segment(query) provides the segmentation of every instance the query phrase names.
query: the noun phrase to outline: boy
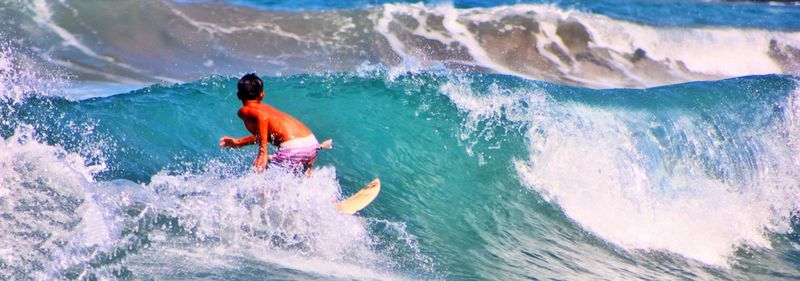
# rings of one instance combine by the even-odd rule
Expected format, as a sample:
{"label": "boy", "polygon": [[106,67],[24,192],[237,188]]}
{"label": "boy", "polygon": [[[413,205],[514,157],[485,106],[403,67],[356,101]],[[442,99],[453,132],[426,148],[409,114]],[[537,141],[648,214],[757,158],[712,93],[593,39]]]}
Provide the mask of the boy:
{"label": "boy", "polygon": [[[261,102],[264,97],[263,86],[263,81],[253,73],[242,76],[237,85],[238,90],[237,96],[243,104],[237,114],[243,121],[247,129],[252,135],[238,139],[227,136],[220,137],[219,146],[225,148],[237,148],[252,144],[258,144],[259,148],[257,156],[253,163],[254,168],[258,171],[262,171],[266,168],[268,163],[297,171],[304,170],[310,176],[312,167],[316,160],[318,150],[322,148],[331,149],[332,140],[328,140],[320,144],[310,130],[301,122],[286,113],[282,112],[267,104]],[[275,155],[269,155],[267,150],[268,142],[279,147]]]}

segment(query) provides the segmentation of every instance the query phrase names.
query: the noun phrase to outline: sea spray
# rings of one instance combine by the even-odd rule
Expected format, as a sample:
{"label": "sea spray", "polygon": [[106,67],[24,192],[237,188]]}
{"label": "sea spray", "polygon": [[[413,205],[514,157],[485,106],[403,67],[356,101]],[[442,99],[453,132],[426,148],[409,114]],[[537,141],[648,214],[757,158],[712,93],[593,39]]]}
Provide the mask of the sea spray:
{"label": "sea spray", "polygon": [[[484,93],[476,94],[469,78],[446,84],[440,89],[467,116],[462,139],[473,141],[482,138],[492,139],[493,130],[516,127],[521,123],[529,128],[530,159],[514,161],[521,180],[559,206],[577,223],[604,238],[630,249],[663,249],[712,264],[725,266],[737,246],[744,245],[769,248],[766,231],[788,232],[789,217],[797,208],[796,188],[798,177],[792,168],[797,154],[793,132],[795,116],[794,93],[779,99],[769,92],[748,93],[748,86],[722,91],[744,91],[716,103],[663,108],[659,111],[651,111],[647,107],[627,110],[614,105],[613,97],[637,103],[623,91],[592,98],[600,104],[585,104],[579,97],[587,94],[563,95],[558,88],[510,87],[497,91],[495,84]],[[741,112],[761,111],[744,124],[740,115],[718,115],[720,107]],[[752,106],[742,104],[742,97],[762,99]],[[771,114],[773,100],[779,109]],[[715,237],[700,242],[697,237]],[[542,98],[542,92],[549,92],[549,98]],[[690,91],[679,98],[690,98]],[[702,111],[698,115],[686,109]],[[721,124],[738,129],[725,129]]]}
{"label": "sea spray", "polygon": [[0,275],[5,279],[28,278],[76,278],[82,276],[109,276],[110,272],[94,269],[91,264],[97,254],[110,248],[119,233],[119,224],[114,223],[117,209],[109,209],[106,203],[116,207],[120,198],[102,200],[96,192],[103,192],[91,176],[103,167],[86,165],[82,157],[59,148],[36,142],[28,129],[21,129],[18,133],[2,141],[0,150],[2,193],[0,200],[2,211],[2,263],[6,265]]}
{"label": "sea spray", "polygon": [[[201,175],[161,173],[156,175],[144,186],[125,180],[97,182],[92,178],[103,166],[86,166],[83,158],[60,148],[36,142],[29,133],[21,132],[3,141],[1,159],[3,188],[0,197],[3,213],[2,262],[9,266],[2,273],[3,278],[85,278],[113,278],[137,268],[142,261],[137,254],[151,247],[177,247],[173,251],[209,252],[207,258],[214,258],[216,249],[223,248],[228,266],[236,266],[243,259],[253,259],[324,276],[340,278],[373,277],[403,279],[402,275],[393,276],[389,270],[397,264],[388,257],[372,251],[376,247],[381,247],[389,253],[398,253],[406,247],[414,247],[414,238],[401,226],[389,221],[376,221],[381,231],[394,232],[401,239],[396,242],[375,241],[367,227],[371,219],[341,214],[335,208],[334,201],[342,199],[333,168],[320,168],[312,178],[299,177],[284,171],[272,169],[265,174],[249,173],[240,176],[210,172]],[[139,276],[148,276],[171,263],[166,262],[138,272]]]}

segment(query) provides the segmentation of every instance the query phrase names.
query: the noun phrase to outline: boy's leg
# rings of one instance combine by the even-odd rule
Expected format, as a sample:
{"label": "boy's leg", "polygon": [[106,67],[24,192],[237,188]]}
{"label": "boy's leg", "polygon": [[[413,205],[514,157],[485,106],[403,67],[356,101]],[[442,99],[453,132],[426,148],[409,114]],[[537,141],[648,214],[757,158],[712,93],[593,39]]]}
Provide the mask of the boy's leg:
{"label": "boy's leg", "polygon": [[311,177],[313,166],[313,165],[316,161],[316,154],[314,157],[310,159],[307,163],[304,164],[305,172],[307,177]]}

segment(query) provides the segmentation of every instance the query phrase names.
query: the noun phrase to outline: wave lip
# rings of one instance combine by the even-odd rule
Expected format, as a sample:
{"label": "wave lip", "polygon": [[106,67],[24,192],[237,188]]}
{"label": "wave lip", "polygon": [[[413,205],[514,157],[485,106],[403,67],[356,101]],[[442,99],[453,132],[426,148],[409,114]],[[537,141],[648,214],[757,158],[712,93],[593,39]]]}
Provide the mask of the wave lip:
{"label": "wave lip", "polygon": [[[557,88],[492,86],[487,93],[475,93],[469,81],[450,80],[440,89],[467,117],[466,130],[479,135],[469,135],[468,140],[491,138],[491,130],[478,124],[511,128],[522,125],[526,130],[529,152],[528,157],[512,161],[520,181],[558,207],[575,223],[606,241],[633,252],[665,252],[679,255],[704,264],[729,269],[741,258],[738,249],[774,249],[774,236],[793,232],[792,217],[800,208],[797,188],[800,178],[795,168],[798,164],[797,128],[797,84],[788,77],[767,76],[677,85],[648,90],[647,95],[631,89],[599,93]],[[750,92],[758,84],[759,92]]]}

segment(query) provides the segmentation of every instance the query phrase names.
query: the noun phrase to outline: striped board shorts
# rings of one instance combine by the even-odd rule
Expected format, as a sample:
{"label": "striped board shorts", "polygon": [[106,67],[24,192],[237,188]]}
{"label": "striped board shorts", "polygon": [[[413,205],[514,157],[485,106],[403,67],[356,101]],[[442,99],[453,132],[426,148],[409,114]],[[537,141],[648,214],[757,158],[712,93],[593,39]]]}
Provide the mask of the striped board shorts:
{"label": "striped board shorts", "polygon": [[270,163],[277,166],[285,168],[296,169],[302,168],[304,170],[313,165],[317,157],[317,153],[320,148],[319,142],[318,141],[313,134],[306,137],[294,139],[281,144],[277,152],[270,156]]}

